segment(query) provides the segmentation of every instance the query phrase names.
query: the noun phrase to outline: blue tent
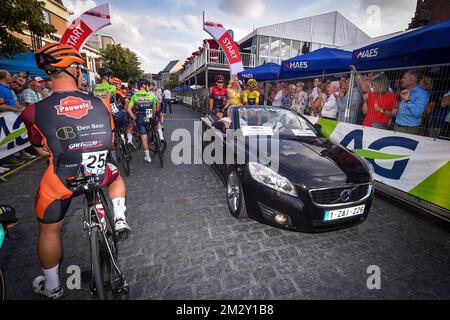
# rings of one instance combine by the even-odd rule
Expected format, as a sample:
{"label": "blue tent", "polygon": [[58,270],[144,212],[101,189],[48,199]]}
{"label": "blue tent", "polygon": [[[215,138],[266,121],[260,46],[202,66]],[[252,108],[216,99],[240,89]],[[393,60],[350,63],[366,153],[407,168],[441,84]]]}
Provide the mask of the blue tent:
{"label": "blue tent", "polygon": [[258,81],[276,80],[278,78],[280,70],[280,66],[278,64],[272,63],[266,63],[262,65],[254,68],[243,71],[238,73],[238,78],[243,81],[245,81],[248,79],[254,79]]}
{"label": "blue tent", "polygon": [[331,74],[349,71],[349,67],[352,63],[352,52],[331,48],[322,48],[311,52],[283,61],[281,65],[280,75],[280,79],[289,79],[307,77],[317,76],[325,74]]}
{"label": "blue tent", "polygon": [[42,70],[37,68],[35,61],[33,51],[28,53],[22,53],[18,54],[14,57],[12,59],[8,59],[4,57],[0,57],[0,69],[7,70],[13,75],[17,73],[26,71],[30,72],[30,76],[35,77],[40,76],[38,77],[48,78],[48,75]]}
{"label": "blue tent", "polygon": [[450,63],[450,19],[442,22],[429,25],[415,30],[409,31],[397,36],[375,43],[366,46],[356,50],[352,53],[355,66],[360,70],[371,70],[413,66],[428,64]]}

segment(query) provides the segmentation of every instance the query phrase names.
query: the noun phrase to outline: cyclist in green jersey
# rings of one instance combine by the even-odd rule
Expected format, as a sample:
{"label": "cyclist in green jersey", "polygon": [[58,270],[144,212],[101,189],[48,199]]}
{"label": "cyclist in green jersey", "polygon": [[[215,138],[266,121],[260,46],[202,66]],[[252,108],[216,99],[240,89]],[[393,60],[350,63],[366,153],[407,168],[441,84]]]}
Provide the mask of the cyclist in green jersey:
{"label": "cyclist in green jersey", "polygon": [[117,124],[122,126],[122,127],[126,128],[128,144],[132,144],[133,139],[132,132],[132,128],[128,119],[125,112],[118,103],[116,97],[116,86],[110,83],[115,79],[112,78],[113,74],[112,70],[108,68],[101,68],[98,72],[101,77],[101,83],[96,86],[93,92],[94,96],[95,96],[103,100],[109,101],[111,106],[111,110],[114,118]]}
{"label": "cyclist in green jersey", "polygon": [[[158,133],[161,140],[164,140],[163,134],[161,126],[160,115],[161,115],[160,104],[155,95],[148,92],[149,88],[149,83],[146,79],[139,80],[138,89],[139,89],[131,98],[129,104],[128,112],[131,118],[135,120],[140,134],[143,148],[145,155],[144,160],[150,163],[151,159],[149,151],[149,147],[147,137],[147,127],[149,126],[156,127]],[[137,112],[135,116],[133,109]]]}

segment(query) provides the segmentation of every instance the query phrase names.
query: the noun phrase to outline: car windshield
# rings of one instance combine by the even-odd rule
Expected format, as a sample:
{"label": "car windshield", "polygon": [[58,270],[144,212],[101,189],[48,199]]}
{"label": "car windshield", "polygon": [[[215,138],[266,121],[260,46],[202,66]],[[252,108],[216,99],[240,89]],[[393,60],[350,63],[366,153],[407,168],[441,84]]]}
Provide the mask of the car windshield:
{"label": "car windshield", "polygon": [[289,110],[271,107],[239,107],[237,111],[238,112],[239,126],[244,136],[248,136],[269,135],[269,136],[278,135],[304,137],[317,137],[317,132],[313,126],[304,119]]}

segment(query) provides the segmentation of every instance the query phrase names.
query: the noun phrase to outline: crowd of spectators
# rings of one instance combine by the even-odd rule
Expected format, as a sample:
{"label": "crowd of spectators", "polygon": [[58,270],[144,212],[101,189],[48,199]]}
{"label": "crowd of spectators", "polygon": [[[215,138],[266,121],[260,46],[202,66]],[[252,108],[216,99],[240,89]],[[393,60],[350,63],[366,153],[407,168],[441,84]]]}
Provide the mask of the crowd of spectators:
{"label": "crowd of spectators", "polygon": [[[5,112],[12,112],[20,114],[27,105],[35,104],[52,94],[52,85],[51,81],[38,77],[33,78],[26,72],[19,73],[15,75],[11,75],[7,70],[0,70],[0,115]],[[23,150],[13,155],[0,160],[0,174],[8,171],[10,167],[21,165],[27,160],[37,157],[29,152],[33,151],[31,149]]]}
{"label": "crowd of spectators", "polygon": [[346,75],[339,77],[317,78],[298,81],[278,81],[266,84],[267,104],[273,106],[288,107],[302,114],[382,129],[392,130],[405,133],[444,138],[450,138],[450,87],[449,76],[450,70],[433,70],[426,67],[414,70],[371,73],[364,75],[356,70],[354,85],[350,89],[350,78]]}

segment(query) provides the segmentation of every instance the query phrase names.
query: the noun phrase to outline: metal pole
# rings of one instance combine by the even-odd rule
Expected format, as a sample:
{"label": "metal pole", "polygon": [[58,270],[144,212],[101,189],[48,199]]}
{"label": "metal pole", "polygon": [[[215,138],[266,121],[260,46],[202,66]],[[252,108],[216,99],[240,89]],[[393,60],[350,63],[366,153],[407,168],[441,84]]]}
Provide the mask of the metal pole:
{"label": "metal pole", "polygon": [[345,111],[345,122],[347,123],[349,122],[350,112],[351,103],[353,98],[353,93],[355,78],[355,72],[353,69],[350,74],[349,91],[348,91],[346,108]]}
{"label": "metal pole", "polygon": [[198,110],[199,110],[199,104],[198,93],[197,74],[197,69],[195,72],[194,78],[195,76],[195,88],[196,92],[195,90],[196,105],[195,109]]}
{"label": "metal pole", "polygon": [[264,82],[264,91],[265,99],[264,101],[265,105],[268,105],[268,82]]}
{"label": "metal pole", "polygon": [[208,97],[208,98],[204,100],[206,100],[206,108],[205,112],[208,113],[209,113],[209,91],[208,76],[208,68],[206,65],[205,72],[205,82],[206,94]]}

